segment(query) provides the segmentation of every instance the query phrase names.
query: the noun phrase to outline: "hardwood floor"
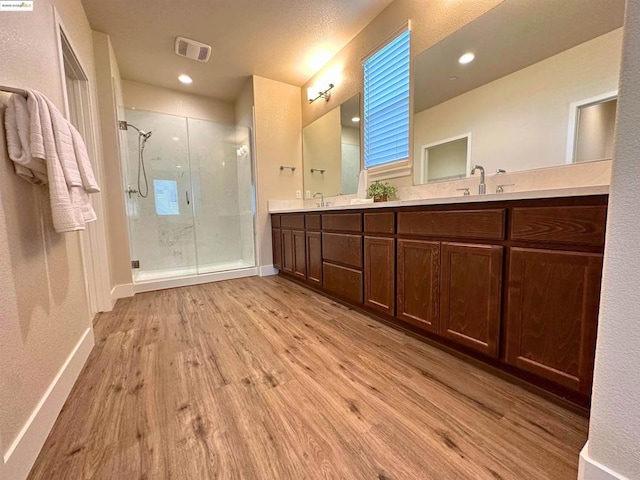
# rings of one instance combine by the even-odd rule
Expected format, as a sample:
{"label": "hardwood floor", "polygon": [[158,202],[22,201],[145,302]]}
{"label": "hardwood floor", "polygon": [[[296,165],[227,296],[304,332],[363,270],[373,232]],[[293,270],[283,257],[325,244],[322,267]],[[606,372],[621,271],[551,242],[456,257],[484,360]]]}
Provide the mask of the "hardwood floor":
{"label": "hardwood floor", "polygon": [[113,312],[99,316],[96,325],[96,345],[31,473],[29,479],[249,479],[387,479],[575,479],[579,452],[587,437],[587,420],[441,351],[280,277],[254,278],[142,294],[120,301]]}

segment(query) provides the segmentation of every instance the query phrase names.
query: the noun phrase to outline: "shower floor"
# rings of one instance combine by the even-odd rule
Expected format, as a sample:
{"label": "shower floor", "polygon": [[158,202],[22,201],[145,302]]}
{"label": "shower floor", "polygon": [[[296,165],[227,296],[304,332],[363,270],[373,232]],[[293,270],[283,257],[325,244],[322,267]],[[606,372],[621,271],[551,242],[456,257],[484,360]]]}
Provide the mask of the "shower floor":
{"label": "shower floor", "polygon": [[212,264],[207,264],[198,266],[180,267],[158,270],[151,270],[147,271],[141,270],[135,271],[134,276],[135,282],[144,282],[156,280],[176,278],[195,275],[215,273],[246,268],[250,268],[255,266],[255,264],[242,260],[235,260],[237,261],[224,262]]}

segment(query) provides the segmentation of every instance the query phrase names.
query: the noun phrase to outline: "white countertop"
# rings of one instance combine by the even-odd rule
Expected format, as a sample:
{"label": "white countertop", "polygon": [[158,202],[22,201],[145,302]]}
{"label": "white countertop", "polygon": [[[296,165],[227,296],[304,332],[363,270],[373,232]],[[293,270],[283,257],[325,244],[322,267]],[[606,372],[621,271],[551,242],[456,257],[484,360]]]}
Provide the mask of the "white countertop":
{"label": "white countertop", "polygon": [[269,204],[269,213],[318,212],[341,210],[355,210],[400,207],[430,205],[439,205],[473,203],[499,201],[552,198],[609,194],[609,185],[597,186],[565,188],[492,194],[448,197],[442,197],[392,201],[366,204],[344,205],[333,205],[326,207],[305,207],[298,205],[294,207],[283,207],[279,200],[274,207]]}

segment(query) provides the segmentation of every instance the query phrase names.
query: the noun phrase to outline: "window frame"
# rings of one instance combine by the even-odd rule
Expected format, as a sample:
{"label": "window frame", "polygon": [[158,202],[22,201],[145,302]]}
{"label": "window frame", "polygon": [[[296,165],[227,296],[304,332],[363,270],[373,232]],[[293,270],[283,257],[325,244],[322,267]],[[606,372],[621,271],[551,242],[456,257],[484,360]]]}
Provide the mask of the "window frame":
{"label": "window frame", "polygon": [[[412,103],[413,93],[413,86],[412,77],[413,69],[411,53],[411,36],[412,32],[411,27],[411,23],[409,20],[396,29],[374,48],[361,58],[363,86],[363,99],[362,104],[363,112],[362,143],[363,147],[362,166],[368,173],[368,177],[371,181],[382,180],[411,176],[412,172],[412,147],[413,125],[411,120],[413,107]],[[408,59],[409,67],[408,78],[409,82],[408,101],[408,141],[407,156],[381,165],[372,166],[367,168],[365,162],[365,143],[366,117],[364,114],[365,96],[364,87],[364,63],[396,39],[405,32],[409,32],[409,46]]]}

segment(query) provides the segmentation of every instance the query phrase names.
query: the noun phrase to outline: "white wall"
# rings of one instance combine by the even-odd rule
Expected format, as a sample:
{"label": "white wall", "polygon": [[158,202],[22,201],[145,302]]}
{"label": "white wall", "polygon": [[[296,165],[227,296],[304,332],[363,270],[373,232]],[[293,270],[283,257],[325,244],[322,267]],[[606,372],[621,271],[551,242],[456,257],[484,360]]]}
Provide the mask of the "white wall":
{"label": "white wall", "polygon": [[627,4],[624,45],[617,122],[617,138],[612,173],[597,346],[589,437],[589,441],[582,454],[580,477],[589,480],[611,479],[625,477],[631,479],[640,478],[640,377],[637,372],[640,361],[640,297],[637,292],[640,281],[640,250],[637,246],[640,229],[640,160],[640,136],[638,132],[640,121],[640,19],[640,1],[630,0]]}
{"label": "white wall", "polygon": [[[25,478],[93,344],[93,336],[86,298],[78,233],[58,234],[53,230],[47,189],[30,184],[17,177],[3,147],[0,151],[0,455],[0,479],[9,480]],[[97,105],[91,29],[79,0],[40,0],[34,3],[34,12],[1,12],[0,43],[0,84],[31,88],[42,91],[63,111],[63,88],[54,13],[55,6],[66,28],[66,33],[89,77],[93,105]],[[4,121],[0,125],[0,144],[5,145]],[[6,95],[0,96],[3,114]]]}
{"label": "white wall", "polygon": [[[255,141],[257,188],[258,195],[257,208],[257,231],[260,247],[259,266],[267,266],[272,264],[271,226],[268,211],[268,199],[295,199],[296,190],[302,191],[302,148],[300,94],[300,88],[291,85],[257,76],[253,76],[253,94],[255,114]],[[279,169],[280,165],[295,166],[295,172]]]}
{"label": "white wall", "polygon": [[566,155],[570,107],[572,103],[617,89],[622,41],[622,29],[618,29],[526,68],[414,115],[414,158],[419,160],[422,146],[471,132],[471,162],[483,165],[487,172],[494,172],[499,168],[514,171],[546,167],[565,163]]}

